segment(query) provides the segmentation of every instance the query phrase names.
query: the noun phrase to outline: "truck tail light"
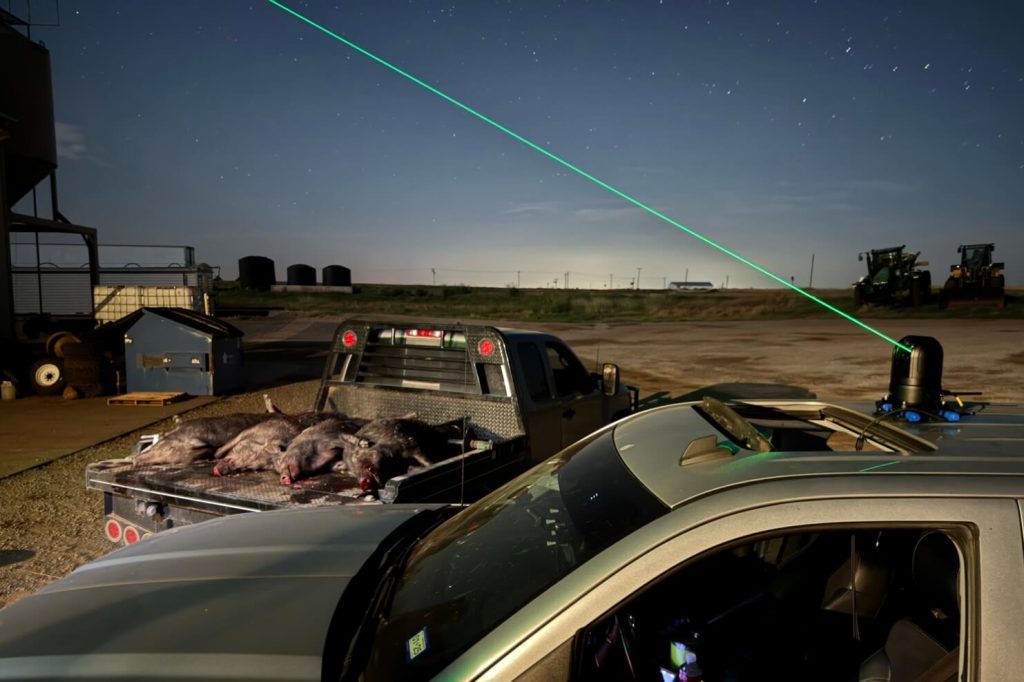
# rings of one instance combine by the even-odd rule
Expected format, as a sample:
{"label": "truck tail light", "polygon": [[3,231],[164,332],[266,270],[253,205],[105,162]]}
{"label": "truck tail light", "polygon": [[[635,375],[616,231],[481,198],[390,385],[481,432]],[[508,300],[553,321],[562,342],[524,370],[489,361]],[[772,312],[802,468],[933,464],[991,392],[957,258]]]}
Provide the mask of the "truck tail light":
{"label": "truck tail light", "polygon": [[113,519],[107,519],[104,526],[104,530],[106,538],[109,540],[116,543],[121,541],[122,535],[122,528],[119,522]]}
{"label": "truck tail light", "polygon": [[357,337],[356,333],[352,330],[346,330],[342,335],[342,343],[346,348],[350,348],[354,346],[357,341]]}
{"label": "truck tail light", "polygon": [[131,526],[126,526],[123,531],[124,541],[126,545],[135,545],[141,538],[141,534],[137,529]]}
{"label": "truck tail light", "polygon": [[490,339],[485,338],[480,340],[478,344],[478,351],[481,356],[488,357],[494,354],[495,348],[494,342]]}

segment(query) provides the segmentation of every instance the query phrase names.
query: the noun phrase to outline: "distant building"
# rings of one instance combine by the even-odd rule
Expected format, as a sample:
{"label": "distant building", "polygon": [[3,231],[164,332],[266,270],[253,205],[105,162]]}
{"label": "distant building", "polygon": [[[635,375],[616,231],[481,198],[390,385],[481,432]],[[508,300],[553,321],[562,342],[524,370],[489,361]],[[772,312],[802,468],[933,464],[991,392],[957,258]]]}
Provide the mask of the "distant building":
{"label": "distant building", "polygon": [[685,281],[681,282],[669,282],[668,289],[687,290],[710,290],[714,288],[711,282],[701,281]]}

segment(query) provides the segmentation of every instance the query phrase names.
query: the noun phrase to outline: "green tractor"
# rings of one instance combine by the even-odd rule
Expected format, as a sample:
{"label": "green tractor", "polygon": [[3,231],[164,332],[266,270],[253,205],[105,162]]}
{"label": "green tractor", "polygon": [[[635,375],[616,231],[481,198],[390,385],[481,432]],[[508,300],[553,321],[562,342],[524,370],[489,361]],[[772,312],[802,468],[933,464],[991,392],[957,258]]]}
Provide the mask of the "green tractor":
{"label": "green tractor", "polygon": [[901,246],[874,250],[858,254],[858,260],[867,262],[867,275],[863,276],[853,285],[854,305],[859,307],[865,304],[886,305],[906,305],[919,306],[927,303],[931,295],[931,277],[929,271],[918,269],[929,264],[924,261],[916,261],[921,252],[911,253],[904,252],[905,244]]}
{"label": "green tractor", "polygon": [[961,257],[961,262],[951,266],[949,276],[944,285],[939,302],[940,309],[951,305],[958,306],[994,306],[1000,308],[1005,307],[1004,263],[992,263],[993,243],[976,244],[960,245],[957,250]]}

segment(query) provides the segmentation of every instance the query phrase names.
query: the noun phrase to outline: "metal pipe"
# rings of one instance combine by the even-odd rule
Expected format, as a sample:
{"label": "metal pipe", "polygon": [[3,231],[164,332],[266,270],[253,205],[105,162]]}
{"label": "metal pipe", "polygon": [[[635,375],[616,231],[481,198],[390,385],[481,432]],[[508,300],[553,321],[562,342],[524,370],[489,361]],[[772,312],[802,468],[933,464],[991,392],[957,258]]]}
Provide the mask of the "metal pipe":
{"label": "metal pipe", "polygon": [[49,174],[50,184],[51,206],[51,219],[57,222],[59,214],[56,175],[56,171],[54,170]]}
{"label": "metal pipe", "polygon": [[8,204],[6,189],[5,157],[4,140],[0,137],[0,340],[13,339],[15,335],[13,291],[13,277],[11,257],[10,234],[11,215]]}

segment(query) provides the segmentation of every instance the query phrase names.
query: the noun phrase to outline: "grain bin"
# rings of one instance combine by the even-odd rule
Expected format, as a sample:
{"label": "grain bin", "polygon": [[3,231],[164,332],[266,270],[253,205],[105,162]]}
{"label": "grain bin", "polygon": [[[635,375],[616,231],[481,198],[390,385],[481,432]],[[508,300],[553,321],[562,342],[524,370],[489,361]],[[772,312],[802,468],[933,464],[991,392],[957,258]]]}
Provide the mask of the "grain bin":
{"label": "grain bin", "polygon": [[127,390],[131,392],[142,391],[174,391],[197,395],[217,395],[239,389],[242,384],[242,332],[228,323],[196,312],[174,308],[144,308],[141,315],[125,334],[125,355]]}
{"label": "grain bin", "polygon": [[296,264],[287,267],[287,284],[301,286],[316,286],[316,269],[306,264]]}
{"label": "grain bin", "polygon": [[276,282],[276,275],[274,263],[272,259],[260,256],[247,256],[239,259],[239,284],[244,288],[264,292],[269,291]]}
{"label": "grain bin", "polygon": [[343,286],[347,287],[351,286],[351,272],[349,268],[339,265],[331,265],[323,268],[322,275],[322,282],[324,286]]}

